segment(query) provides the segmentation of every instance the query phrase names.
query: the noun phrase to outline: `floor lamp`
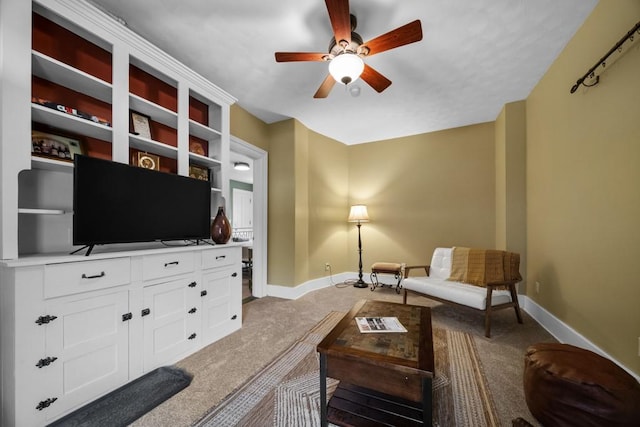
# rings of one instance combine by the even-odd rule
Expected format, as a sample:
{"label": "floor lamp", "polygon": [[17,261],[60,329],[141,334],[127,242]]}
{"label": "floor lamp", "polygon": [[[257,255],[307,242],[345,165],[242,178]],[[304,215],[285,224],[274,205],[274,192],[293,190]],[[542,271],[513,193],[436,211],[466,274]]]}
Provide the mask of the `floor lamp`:
{"label": "floor lamp", "polygon": [[369,285],[363,281],[362,264],[362,246],[360,229],[363,222],[369,222],[369,217],[367,211],[367,207],[364,205],[353,205],[351,207],[348,219],[348,222],[356,222],[358,229],[358,241],[359,263],[359,277],[358,281],[354,283],[354,287],[361,288],[365,288]]}

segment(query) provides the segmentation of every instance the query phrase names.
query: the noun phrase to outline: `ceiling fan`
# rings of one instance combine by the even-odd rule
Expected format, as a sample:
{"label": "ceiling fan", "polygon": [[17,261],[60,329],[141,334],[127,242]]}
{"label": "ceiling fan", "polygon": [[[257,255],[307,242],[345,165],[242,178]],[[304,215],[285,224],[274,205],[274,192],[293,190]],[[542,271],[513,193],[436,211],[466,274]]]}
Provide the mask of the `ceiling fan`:
{"label": "ceiling fan", "polygon": [[347,86],[360,77],[368,84],[379,93],[385,90],[392,82],[363,61],[364,57],[371,56],[395,48],[422,40],[422,32],[420,20],[416,20],[395,29],[366,42],[363,41],[360,35],[354,32],[357,24],[356,16],[349,14],[349,0],[325,0],[334,35],[332,39],[327,53],[303,52],[275,52],[275,62],[317,61],[329,61],[329,73],[315,94],[313,98],[326,98],[337,81]]}

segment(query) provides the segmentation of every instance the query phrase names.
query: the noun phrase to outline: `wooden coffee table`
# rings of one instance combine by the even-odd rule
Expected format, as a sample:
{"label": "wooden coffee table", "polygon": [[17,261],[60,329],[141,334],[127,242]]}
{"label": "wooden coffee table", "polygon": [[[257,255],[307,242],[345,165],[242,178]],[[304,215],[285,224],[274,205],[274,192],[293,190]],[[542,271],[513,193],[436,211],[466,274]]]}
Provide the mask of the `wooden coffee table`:
{"label": "wooden coffee table", "polygon": [[[331,331],[317,347],[320,357],[321,420],[323,426],[327,426],[329,421],[337,425],[365,425],[370,426],[384,423],[388,425],[431,426],[432,418],[432,381],[434,373],[433,346],[430,309],[426,307],[387,302],[363,300],[357,303]],[[355,322],[354,317],[396,317],[408,331],[400,333],[361,333]],[[340,380],[340,384],[327,406],[327,377]]]}

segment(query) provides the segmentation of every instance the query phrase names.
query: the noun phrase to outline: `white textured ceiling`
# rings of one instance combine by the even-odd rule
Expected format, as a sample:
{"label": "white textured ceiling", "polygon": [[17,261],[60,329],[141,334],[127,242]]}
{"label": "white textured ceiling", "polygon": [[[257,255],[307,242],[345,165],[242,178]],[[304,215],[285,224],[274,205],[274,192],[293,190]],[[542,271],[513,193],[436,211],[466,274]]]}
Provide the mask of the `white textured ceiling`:
{"label": "white textured ceiling", "polygon": [[[267,123],[293,117],[312,130],[347,144],[355,144],[423,133],[494,120],[505,103],[525,99],[594,7],[598,0],[350,0],[350,10],[358,19],[357,31],[366,41],[416,19],[421,19],[424,37],[422,41],[367,58],[366,62],[394,83],[380,95],[361,80],[355,82],[361,89],[360,96],[354,97],[338,83],[326,99],[314,99],[313,95],[327,74],[327,63],[313,62],[275,63],[275,51],[326,52],[332,34],[324,0],[93,0],[95,4],[126,21],[128,26],[238,99],[238,104]],[[567,91],[575,82],[567,81]]]}

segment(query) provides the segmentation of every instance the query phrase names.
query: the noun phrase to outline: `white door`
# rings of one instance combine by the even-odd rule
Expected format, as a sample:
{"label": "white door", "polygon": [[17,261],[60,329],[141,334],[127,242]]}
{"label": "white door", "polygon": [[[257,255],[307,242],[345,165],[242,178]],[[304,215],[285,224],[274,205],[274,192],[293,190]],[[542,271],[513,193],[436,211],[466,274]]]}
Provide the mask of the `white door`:
{"label": "white door", "polygon": [[253,192],[235,188],[233,190],[233,221],[232,226],[234,230],[243,229],[251,229],[253,226]]}

